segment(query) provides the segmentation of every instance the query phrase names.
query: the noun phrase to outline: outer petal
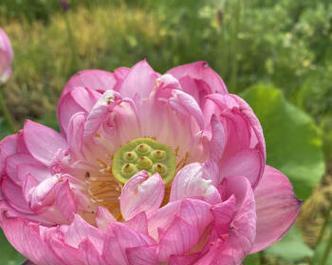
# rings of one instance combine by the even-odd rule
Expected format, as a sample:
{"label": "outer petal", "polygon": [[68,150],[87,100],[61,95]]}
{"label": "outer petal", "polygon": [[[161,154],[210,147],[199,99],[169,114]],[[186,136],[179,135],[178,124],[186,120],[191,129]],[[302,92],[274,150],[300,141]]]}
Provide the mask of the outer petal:
{"label": "outer petal", "polygon": [[[180,82],[185,91],[186,91],[192,95],[196,95],[203,96],[207,94],[214,93],[218,92],[223,94],[228,93],[225,85],[223,81],[217,73],[209,67],[207,63],[203,61],[199,61],[194,63],[182,65],[171,69],[167,72],[177,78]],[[195,82],[191,83],[190,79]]]}
{"label": "outer petal", "polygon": [[162,179],[159,174],[155,174],[150,177],[147,172],[141,171],[130,179],[125,185],[122,190],[120,198],[120,206],[123,217],[127,220],[133,217],[137,214],[141,212],[145,212],[149,214],[158,209],[162,202],[164,195],[164,185]]}
{"label": "outer petal", "polygon": [[6,174],[16,183],[20,185],[21,181],[18,174],[18,169],[21,165],[25,164],[36,165],[41,164],[35,160],[31,155],[27,154],[19,153],[17,153],[6,158],[6,165],[5,170],[6,168]]}
{"label": "outer petal", "polygon": [[204,120],[202,112],[196,100],[190,95],[180,90],[174,89],[172,92],[172,96],[169,101],[169,104],[178,112],[184,115],[185,116],[190,116],[194,117],[197,123],[202,130],[204,127]]}
{"label": "outer petal", "polygon": [[0,145],[0,173],[1,171],[0,177],[2,174],[2,172],[5,166],[5,161],[7,157],[15,153],[16,153],[17,145],[17,136],[16,134],[5,137],[1,140]]}
{"label": "outer petal", "polygon": [[6,216],[2,216],[2,228],[7,238],[15,248],[19,252],[30,260],[35,264],[56,265],[63,265],[61,259],[56,256],[52,250],[47,242],[46,236],[47,228],[39,226],[38,224],[33,222],[29,222],[20,218],[7,218]]}
{"label": "outer petal", "polygon": [[[215,219],[216,239],[212,241],[207,253],[194,264],[199,265],[211,264],[226,265],[232,264],[237,265],[241,264],[242,260],[250,251],[255,238],[256,220],[254,195],[249,181],[243,177],[242,177],[224,179],[222,186],[221,191],[228,200],[219,206],[215,207],[213,210]],[[236,209],[234,209],[234,197],[236,201]]]}
{"label": "outer petal", "polygon": [[0,84],[6,82],[10,76],[12,71],[11,72],[11,67],[13,56],[13,52],[10,41],[6,33],[0,28]]}
{"label": "outer petal", "polygon": [[88,88],[82,87],[74,87],[72,90],[60,98],[57,109],[57,116],[63,132],[66,133],[71,119],[76,113],[81,112],[85,113],[89,112],[96,102],[101,95],[93,90]]}
{"label": "outer petal", "polygon": [[266,166],[262,179],[255,191],[255,196],[257,216],[257,230],[256,237],[252,252],[257,252],[269,246],[282,237],[288,230],[295,221],[300,209],[301,201],[297,200],[293,191],[292,186],[286,176],[279,171],[269,166]]}
{"label": "outer petal", "polygon": [[186,199],[180,202],[180,206],[171,223],[167,224],[167,226],[159,226],[158,230],[159,232],[159,255],[160,261],[167,261],[171,255],[182,255],[194,247],[200,241],[202,236],[212,221],[212,216],[210,210],[211,205],[200,200]]}
{"label": "outer petal", "polygon": [[30,154],[36,159],[44,164],[49,166],[52,162],[59,150],[63,150],[67,148],[67,144],[64,138],[58,133],[52,129],[40,124],[27,120],[24,126],[24,140]]}
{"label": "outer petal", "polygon": [[111,90],[107,91],[100,97],[96,103],[92,108],[87,117],[87,120],[84,129],[84,136],[87,137],[94,134],[105,120],[111,109],[115,103],[116,99],[118,95],[115,91]]}
{"label": "outer petal", "polygon": [[110,90],[113,89],[116,84],[117,80],[113,73],[101,70],[95,69],[91,69],[93,70],[84,70],[77,73],[73,76],[70,79],[66,84],[62,93],[62,97],[63,96],[68,93],[76,87],[83,87],[91,89],[96,91],[102,93],[106,90]]}
{"label": "outer petal", "polygon": [[206,201],[212,204],[215,204],[221,201],[220,195],[216,187],[212,184],[212,180],[208,179],[209,176],[206,174],[209,172],[204,172],[204,167],[199,163],[193,163],[186,166],[180,170],[176,176],[173,181],[172,186],[170,197],[170,201],[179,200],[185,198],[192,198],[201,199]]}
{"label": "outer petal", "polygon": [[106,229],[110,223],[115,222],[116,220],[112,214],[105,208],[101,207],[98,207],[97,210],[96,217],[96,221],[97,227],[101,229],[106,230]]}
{"label": "outer petal", "polygon": [[65,243],[75,248],[79,246],[83,241],[88,239],[97,249],[100,253],[102,251],[103,245],[103,235],[102,231],[93,226],[89,224],[78,215],[75,215],[74,219],[70,225],[64,225],[59,228],[60,230],[63,234],[63,238]]}
{"label": "outer petal", "polygon": [[151,67],[146,60],[143,60],[134,65],[131,69],[130,72],[126,77],[121,86],[119,90],[122,96],[127,97],[134,99],[139,98],[147,98],[151,92],[155,84],[156,79],[158,75]]}
{"label": "outer petal", "polygon": [[140,247],[128,248],[127,247],[126,252],[128,259],[128,261],[130,265],[159,265],[160,263],[158,260],[157,250],[157,246],[144,246]]}
{"label": "outer petal", "polygon": [[84,255],[84,260],[85,260],[87,265],[108,265],[101,254],[97,251],[94,245],[90,240],[86,239],[79,245],[80,252]]}
{"label": "outer petal", "polygon": [[128,249],[138,247],[147,246],[153,243],[150,238],[143,234],[137,232],[131,229],[127,226],[121,223],[112,223],[108,232],[105,241],[103,252],[105,259],[108,263],[106,264],[126,265],[130,265],[128,259],[126,251]]}
{"label": "outer petal", "polygon": [[221,173],[223,177],[240,176],[245,176],[249,180],[253,187],[255,187],[260,179],[264,168],[264,162],[262,158],[261,154],[258,150],[254,149],[244,149],[223,162],[221,168]]}
{"label": "outer petal", "polygon": [[59,222],[63,222],[67,223],[71,221],[74,215],[77,210],[77,206],[74,197],[74,195],[69,185],[68,180],[57,176],[45,179],[44,181],[33,187],[33,179],[31,180],[32,176],[28,176],[24,185],[24,192],[30,207],[34,211],[41,211],[49,208],[51,214],[50,219]]}

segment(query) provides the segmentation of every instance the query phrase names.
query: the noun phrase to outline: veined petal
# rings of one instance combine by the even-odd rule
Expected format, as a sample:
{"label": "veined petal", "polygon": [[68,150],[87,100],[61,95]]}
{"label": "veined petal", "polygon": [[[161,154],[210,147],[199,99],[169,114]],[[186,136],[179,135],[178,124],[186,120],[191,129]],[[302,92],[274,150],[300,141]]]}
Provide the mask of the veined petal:
{"label": "veined petal", "polygon": [[220,235],[229,233],[228,232],[228,230],[230,225],[234,218],[237,209],[236,200],[234,195],[230,196],[227,200],[216,205],[212,208],[212,213],[215,220],[215,226],[216,232]]}
{"label": "veined petal", "polygon": [[65,243],[73,247],[77,248],[83,241],[88,239],[95,246],[97,250],[101,253],[103,246],[103,235],[102,231],[95,227],[91,225],[84,220],[79,215],[75,215],[74,219],[73,220],[70,225],[64,225],[60,226],[60,230],[63,234],[63,238]]}
{"label": "veined petal", "polygon": [[42,227],[34,222],[29,222],[21,218],[8,218],[4,215],[2,218],[2,228],[6,236],[9,241],[15,248],[19,252],[30,260],[35,264],[56,265],[63,265],[62,261],[52,250],[49,245],[46,241],[45,234],[48,233],[48,228]]}
{"label": "veined petal", "polygon": [[150,238],[143,234],[137,232],[131,229],[127,226],[121,223],[111,223],[109,230],[106,237],[103,251],[103,255],[108,264],[125,265],[130,265],[128,259],[126,251],[128,249],[137,247],[148,246],[154,242]]}
{"label": "veined petal", "polygon": [[179,210],[169,225],[165,227],[158,227],[159,235],[159,259],[162,261],[168,261],[169,257],[175,255],[180,255],[192,249],[199,241],[204,232],[212,221],[212,216],[210,210],[211,205],[200,200],[185,199],[181,202]]}
{"label": "veined petal", "polygon": [[294,222],[300,210],[301,202],[296,198],[291,184],[285,175],[279,171],[269,166],[266,166],[264,172],[263,177],[259,184],[255,190],[255,195],[257,218],[257,229],[255,241],[252,252],[257,252],[269,246],[281,238],[289,229]]}
{"label": "veined petal", "polygon": [[158,75],[151,67],[146,60],[143,60],[134,65],[131,69],[129,73],[124,80],[119,90],[123,97],[128,97],[133,99],[140,98],[147,98],[151,92],[155,84],[156,79]]}
{"label": "veined petal", "polygon": [[58,133],[52,129],[40,124],[27,120],[25,124],[23,134],[24,132],[24,139],[28,150],[33,157],[45,165],[49,166],[52,162],[59,150],[63,150],[67,148],[67,144],[64,138]]}
{"label": "veined petal", "polygon": [[145,212],[141,212],[129,220],[125,222],[127,226],[128,226],[132,229],[140,233],[148,234],[148,226],[147,217]]}
{"label": "veined petal", "polygon": [[93,69],[91,70],[84,70],[77,73],[73,76],[70,79],[66,84],[62,93],[62,97],[63,96],[71,91],[76,87],[83,87],[91,89],[98,92],[102,93],[106,90],[110,90],[113,89],[117,82],[117,78],[115,77],[113,73],[97,69]]}
{"label": "veined petal", "polygon": [[145,212],[149,214],[158,209],[162,202],[164,195],[164,186],[163,181],[159,174],[155,174],[150,177],[147,172],[141,171],[131,178],[125,185],[122,190],[120,198],[120,204],[121,212],[125,220],[127,220],[133,217],[137,214],[141,212]]}
{"label": "veined petal", "polygon": [[184,198],[192,198],[201,199],[206,201],[212,204],[215,204],[221,201],[220,195],[216,187],[213,185],[212,180],[207,179],[210,176],[205,176],[207,172],[204,172],[204,167],[199,163],[193,163],[186,166],[179,171],[175,177],[173,181],[172,186],[170,197],[170,201],[180,200]]}
{"label": "veined petal", "polygon": [[211,160],[219,162],[222,158],[227,140],[225,130],[222,124],[214,114],[211,119],[211,139],[209,143],[210,157]]}
{"label": "veined petal", "polygon": [[[53,215],[57,215],[57,220],[61,220],[66,223],[71,221],[74,215],[77,210],[77,206],[74,197],[74,195],[69,185],[68,180],[58,176],[54,176],[46,179],[40,183],[33,187],[33,180],[31,180],[32,176],[28,176],[25,183],[24,187],[27,200],[31,209],[37,212],[43,209],[53,208]],[[55,219],[55,216],[52,217]]]}
{"label": "veined petal", "polygon": [[106,208],[102,207],[98,207],[97,210],[96,217],[96,221],[97,227],[103,230],[104,230],[108,227],[110,223],[115,222],[116,220],[114,217]]}
{"label": "veined petal", "polygon": [[257,185],[261,177],[262,173],[264,169],[264,162],[260,152],[255,149],[244,149],[223,162],[221,168],[221,173],[223,177],[241,176],[245,176],[250,182],[253,187]]}
{"label": "veined petal", "polygon": [[112,107],[116,102],[116,98],[120,97],[119,96],[116,92],[112,90],[108,90],[101,96],[92,108],[87,117],[86,122],[84,129],[84,137],[87,137],[94,134],[105,120],[106,117]]}
{"label": "veined petal", "polygon": [[176,216],[170,226],[165,231],[160,234],[159,251],[159,257],[160,261],[166,262],[171,255],[177,255],[188,252],[199,240],[200,234],[193,226],[189,224],[179,217]]}
{"label": "veined petal", "polygon": [[[217,233],[217,239],[213,241],[207,253],[196,263],[200,265],[207,264],[240,264],[245,256],[250,252],[255,238],[256,230],[256,213],[254,196],[253,191],[249,182],[245,177],[233,177],[224,179],[222,184],[221,191],[227,202],[223,207],[227,207],[223,215],[218,208],[214,209],[215,224]],[[236,209],[233,211],[234,202],[231,196],[234,196],[236,203]],[[231,220],[231,215],[234,215],[228,227],[227,223]]]}
{"label": "veined petal", "polygon": [[70,120],[67,132],[67,141],[70,148],[71,153],[75,155],[77,159],[78,158],[82,157],[82,152],[83,138],[83,132],[86,119],[86,114],[82,112],[77,112],[79,113],[74,114]]}
{"label": "veined petal", "polygon": [[33,213],[24,197],[22,187],[14,183],[8,176],[4,176],[1,180],[0,182],[1,186],[1,190],[2,196],[9,205],[17,211],[23,214],[31,214]]}
{"label": "veined petal", "polygon": [[157,251],[157,247],[155,246],[141,246],[139,247],[128,248],[127,247],[126,252],[128,259],[128,261],[130,265],[159,265],[160,263],[158,259]]}
{"label": "veined petal", "polygon": [[17,184],[19,185],[22,183],[20,178],[19,177],[18,173],[18,169],[22,164],[29,165],[33,165],[38,166],[36,165],[41,164],[33,158],[30,154],[18,153],[16,153],[12,155],[7,157],[6,162],[6,168],[5,166],[6,173],[11,179],[13,181]]}
{"label": "veined petal", "polygon": [[81,242],[79,246],[79,249],[83,256],[86,263],[84,264],[93,265],[108,265],[101,254],[97,250],[94,244],[88,239],[86,239]]}
{"label": "veined petal", "polygon": [[[178,79],[185,90],[186,91],[191,94],[194,95],[205,90],[204,95],[217,92],[223,94],[227,93],[227,89],[223,81],[217,73],[208,66],[207,62],[199,61],[194,63],[182,65],[171,69],[167,72],[172,75]],[[185,78],[194,80],[196,82],[196,86],[187,86],[183,79],[187,79]],[[195,88],[198,91],[194,91]]]}
{"label": "veined petal", "polygon": [[13,135],[7,136],[1,140],[0,145],[0,173],[1,171],[0,178],[3,170],[5,166],[5,161],[7,157],[16,153],[17,145],[17,137],[19,137],[15,134]]}
{"label": "veined petal", "polygon": [[203,129],[204,127],[204,121],[203,114],[200,107],[197,102],[191,95],[184,92],[180,90],[174,89],[172,92],[172,96],[169,100],[169,104],[178,112],[188,117],[193,117],[196,121],[200,128]]}
{"label": "veined petal", "polygon": [[96,102],[101,95],[93,90],[83,87],[74,87],[71,91],[60,98],[59,103],[57,109],[57,116],[61,126],[62,131],[67,134],[68,127],[71,119],[76,113],[81,112],[85,113],[89,112]]}

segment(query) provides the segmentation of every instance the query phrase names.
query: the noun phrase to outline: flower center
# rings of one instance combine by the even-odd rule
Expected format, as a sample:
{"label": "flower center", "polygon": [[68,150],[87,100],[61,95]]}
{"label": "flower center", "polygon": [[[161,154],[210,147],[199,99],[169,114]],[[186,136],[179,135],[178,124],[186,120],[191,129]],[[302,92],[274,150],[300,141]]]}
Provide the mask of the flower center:
{"label": "flower center", "polygon": [[136,173],[141,170],[145,170],[151,175],[155,173],[159,173],[165,183],[169,183],[175,175],[176,167],[176,153],[168,146],[160,143],[151,138],[147,137],[145,138],[137,138],[120,147],[114,154],[112,164],[112,174],[118,181],[124,184]]}

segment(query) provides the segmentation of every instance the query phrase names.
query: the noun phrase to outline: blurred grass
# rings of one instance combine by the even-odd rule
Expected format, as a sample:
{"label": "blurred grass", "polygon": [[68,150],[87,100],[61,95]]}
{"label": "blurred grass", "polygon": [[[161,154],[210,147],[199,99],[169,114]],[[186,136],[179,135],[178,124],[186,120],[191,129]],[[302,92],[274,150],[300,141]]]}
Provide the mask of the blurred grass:
{"label": "blurred grass", "polygon": [[[278,1],[266,0],[172,0],[166,1],[158,0],[116,1],[98,0],[73,0],[69,11],[65,13],[56,0],[37,0],[33,1],[11,0],[1,0],[0,5],[0,24],[9,34],[15,50],[14,75],[4,88],[8,105],[16,120],[22,123],[25,118],[32,118],[56,128],[55,112],[56,102],[65,82],[72,74],[81,69],[96,68],[111,70],[119,66],[130,66],[145,56],[155,69],[162,72],[175,65],[204,59],[221,74],[232,92],[240,92],[252,85],[259,83],[270,84],[281,89],[288,100],[311,115],[322,129],[326,161],[332,162],[332,3],[327,0],[305,0],[301,1],[283,0]],[[314,248],[314,243],[324,222],[324,217],[331,199],[326,190],[330,190],[332,185],[327,174],[322,184],[306,203],[299,224],[307,244]],[[1,260],[5,252],[9,260],[21,260],[9,246],[1,243],[0,264],[14,264]],[[260,264],[293,264],[269,255],[259,259]],[[0,118],[0,129],[1,137],[9,133],[4,123]],[[68,32],[68,21],[73,33],[73,42]]]}

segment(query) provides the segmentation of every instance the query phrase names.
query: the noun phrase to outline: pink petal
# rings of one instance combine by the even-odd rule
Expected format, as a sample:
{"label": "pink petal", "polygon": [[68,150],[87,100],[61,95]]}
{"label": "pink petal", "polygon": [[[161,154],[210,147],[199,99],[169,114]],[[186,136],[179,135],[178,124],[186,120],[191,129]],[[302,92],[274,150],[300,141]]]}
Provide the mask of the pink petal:
{"label": "pink petal", "polygon": [[78,247],[81,242],[88,239],[100,252],[102,251],[103,243],[103,235],[101,231],[97,227],[93,226],[88,223],[78,215],[75,215],[74,219],[70,225],[63,225],[59,228],[60,230],[63,234],[63,238],[65,243],[73,247]]}
{"label": "pink petal", "polygon": [[130,265],[159,265],[160,263],[158,259],[157,251],[157,247],[155,246],[143,246],[141,247],[128,248],[127,247],[126,252],[128,259],[128,261]]}
{"label": "pink petal", "polygon": [[127,226],[121,223],[111,223],[110,230],[105,241],[103,252],[103,255],[108,264],[125,265],[129,265],[128,258],[125,250],[136,247],[147,246],[154,242],[145,235],[137,232],[131,229]]}
{"label": "pink petal", "polygon": [[153,213],[151,217],[149,217],[148,221],[148,225],[149,235],[155,239],[158,240],[159,235],[158,233],[160,229],[165,229],[170,225],[178,211],[180,211],[181,203],[183,201],[177,200],[179,201],[170,202],[168,203],[164,206]]}
{"label": "pink petal", "polygon": [[184,198],[192,198],[201,199],[206,201],[212,204],[215,204],[221,201],[220,195],[217,189],[208,178],[203,166],[199,163],[193,163],[187,165],[178,172],[173,181],[172,186],[170,197],[170,201],[180,200]]}
{"label": "pink petal", "polygon": [[164,197],[164,186],[163,181],[159,174],[155,174],[150,177],[147,172],[141,171],[131,178],[125,185],[122,190],[120,198],[120,204],[121,212],[125,220],[127,220],[133,217],[137,214],[141,212],[146,212],[148,215],[158,209],[162,202]]}
{"label": "pink petal", "polygon": [[156,79],[158,75],[151,67],[146,60],[143,60],[134,65],[131,69],[129,73],[124,80],[119,90],[123,97],[128,97],[134,99],[137,97],[140,98],[147,98],[151,92],[155,84]]}
{"label": "pink petal", "polygon": [[207,100],[204,106],[204,113],[207,120],[213,115],[221,115],[224,120],[224,125],[228,127],[230,141],[227,152],[229,154],[235,153],[244,148],[257,148],[262,154],[264,161],[266,157],[265,144],[262,128],[258,119],[253,111],[245,101],[236,95],[228,94],[224,95],[218,94],[212,94],[207,96]]}
{"label": "pink petal", "polygon": [[228,159],[223,162],[221,166],[221,172],[223,177],[240,176],[245,176],[249,180],[253,187],[255,187],[259,181],[261,177],[264,167],[264,162],[260,152],[255,149],[244,149]]}
{"label": "pink petal", "polygon": [[204,121],[203,114],[200,107],[197,102],[191,95],[184,92],[180,90],[174,89],[172,92],[172,97],[169,99],[169,103],[173,109],[180,113],[186,117],[193,117],[196,121],[200,128],[203,129],[204,127]]}
{"label": "pink petal", "polygon": [[125,222],[127,226],[136,231],[140,233],[148,234],[148,228],[147,217],[145,213],[146,212],[141,212],[129,220]]}
{"label": "pink petal", "polygon": [[160,237],[159,248],[159,257],[160,261],[166,262],[171,255],[177,255],[185,253],[191,249],[199,240],[200,236],[199,232],[192,226],[179,217],[175,217],[175,218],[171,224],[165,232],[161,233]]}
{"label": "pink petal", "polygon": [[33,213],[30,208],[23,195],[23,191],[21,187],[13,182],[10,178],[6,177],[3,177],[1,183],[0,181],[2,195],[7,203],[16,210],[21,213],[26,214],[31,214]]}
{"label": "pink petal", "polygon": [[[217,92],[223,94],[228,93],[225,85],[223,81],[217,73],[209,67],[207,63],[203,61],[199,61],[194,63],[182,65],[171,69],[167,72],[177,78],[181,82],[183,87],[187,91],[191,94],[190,92],[193,88],[193,86],[187,86],[183,83],[182,79],[189,78],[196,82],[196,86],[194,87],[198,90],[207,90],[204,94],[215,93]],[[207,88],[204,87],[205,83],[209,87]]]}
{"label": "pink petal", "polygon": [[25,143],[31,155],[36,159],[41,162],[45,165],[49,166],[52,162],[59,150],[63,150],[67,148],[67,144],[64,138],[58,133],[52,129],[45,126],[28,120],[24,126],[24,137]]}
{"label": "pink petal", "polygon": [[200,255],[200,253],[197,253],[189,255],[171,256],[169,261],[169,265],[193,265]]}
{"label": "pink petal", "polygon": [[95,69],[91,69],[93,70],[84,70],[77,73],[73,76],[70,79],[66,84],[62,93],[62,97],[63,96],[71,91],[76,87],[83,87],[91,89],[96,91],[102,93],[106,90],[110,90],[113,89],[117,82],[117,80],[114,75],[113,73],[101,70]]}
{"label": "pink petal", "polygon": [[212,216],[210,210],[210,205],[200,200],[186,199],[180,202],[181,204],[178,212],[174,217],[171,223],[164,227],[158,227],[159,235],[159,257],[161,261],[167,261],[170,256],[183,254],[192,248],[198,242],[212,220]]}
{"label": "pink petal", "polygon": [[6,173],[12,180],[13,181],[19,185],[22,183],[20,177],[19,179],[18,171],[19,167],[24,164],[27,165],[33,165],[37,166],[39,164],[32,156],[28,154],[17,153],[7,157],[6,162]]}
{"label": "pink petal", "polygon": [[97,210],[96,217],[96,221],[97,227],[103,230],[104,230],[108,227],[110,223],[115,222],[116,220],[114,217],[106,208],[102,207],[98,207]]}
{"label": "pink petal", "polygon": [[246,117],[254,132],[256,136],[256,143],[261,151],[261,152],[265,161],[266,157],[266,149],[264,136],[262,127],[259,121],[254,112],[247,102],[246,103],[243,99],[236,95],[229,95],[231,96],[236,100],[238,104],[242,114]]}
{"label": "pink petal", "polygon": [[7,157],[16,153],[17,145],[17,135],[15,134],[6,137],[1,140],[0,145],[0,172],[2,172],[5,166],[5,161]]}
{"label": "pink petal", "polygon": [[211,139],[209,143],[210,155],[210,159],[214,160],[219,162],[222,157],[227,141],[225,130],[222,124],[214,114],[211,119]]}
{"label": "pink petal", "polygon": [[71,119],[69,123],[67,134],[67,141],[71,151],[75,156],[76,158],[80,158],[82,156],[82,152],[83,138],[83,132],[86,119],[86,115],[82,112],[77,112],[79,113],[74,114]]}
{"label": "pink petal", "polygon": [[116,97],[118,97],[118,94],[112,90],[108,90],[100,97],[96,103],[92,108],[89,113],[87,117],[86,122],[84,129],[84,137],[87,137],[94,134],[99,128],[103,122],[105,122],[106,118],[110,111],[112,107],[111,105],[114,104]]}
{"label": "pink petal", "polygon": [[[208,253],[196,264],[208,264],[203,262],[211,262],[210,264],[229,264],[240,264],[244,257],[250,252],[255,238],[256,230],[256,213],[254,196],[253,191],[249,182],[245,177],[234,177],[230,178],[226,178],[223,182],[221,191],[224,196],[229,199],[228,203],[224,207],[230,208],[225,211],[223,216],[220,215],[220,208],[217,212],[215,208],[214,212],[215,222],[219,239],[213,242]],[[236,212],[226,232],[228,222],[233,212],[233,203],[232,195],[236,200]]]}
{"label": "pink petal", "polygon": [[86,113],[90,111],[98,99],[101,95],[90,89],[82,87],[75,87],[68,93],[60,98],[57,109],[57,116],[61,126],[62,131],[65,133],[67,132],[69,123],[73,115],[79,112]]}
{"label": "pink petal", "polygon": [[59,257],[57,257],[51,249],[46,241],[45,234],[48,228],[42,227],[37,224],[33,222],[29,222],[20,218],[11,218],[3,217],[2,228],[6,236],[9,241],[15,248],[18,251],[24,256],[31,260],[34,264],[63,265],[63,263]]}
{"label": "pink petal", "polygon": [[[74,216],[74,215],[77,210],[77,206],[74,197],[74,195],[69,185],[69,181],[57,176],[52,177],[45,180],[29,190],[26,190],[32,185],[27,182],[31,181],[28,177],[25,186],[25,193],[27,194],[29,205],[34,211],[39,211],[46,208],[50,208],[53,210],[53,214],[55,214],[59,217],[56,219],[62,219],[63,222],[70,222]],[[56,217],[51,216],[51,219]]]}
{"label": "pink petal", "polygon": [[55,230],[57,231],[51,231],[54,232],[49,234],[47,242],[52,250],[55,254],[55,255],[61,259],[62,265],[66,264],[67,265],[81,265],[85,264],[84,257],[86,256],[82,253],[81,253],[80,249],[72,247],[64,242],[62,235],[59,231]]}
{"label": "pink petal", "polygon": [[216,205],[212,208],[212,212],[213,216],[216,221],[215,224],[215,228],[217,232],[220,235],[229,233],[228,232],[228,230],[230,225],[233,220],[236,213],[237,208],[236,207],[236,200],[234,195],[230,197],[225,201]]}
{"label": "pink petal", "polygon": [[51,177],[51,174],[48,168],[47,167],[40,164],[36,165],[37,164],[22,164],[24,163],[17,165],[17,174],[18,178],[21,183],[24,183],[26,178],[28,175],[32,175],[37,182],[40,182],[46,179],[47,178]]}
{"label": "pink petal", "polygon": [[268,247],[281,238],[290,228],[295,221],[300,209],[301,203],[300,201],[296,199],[292,186],[286,176],[279,171],[269,166],[266,165],[263,177],[255,191],[255,196],[257,216],[257,232],[255,241],[252,252],[258,252]]}
{"label": "pink petal", "polygon": [[96,249],[93,243],[88,239],[86,239],[80,243],[79,248],[80,251],[84,257],[84,259],[86,263],[84,264],[95,265],[108,265],[105,261],[103,257]]}

